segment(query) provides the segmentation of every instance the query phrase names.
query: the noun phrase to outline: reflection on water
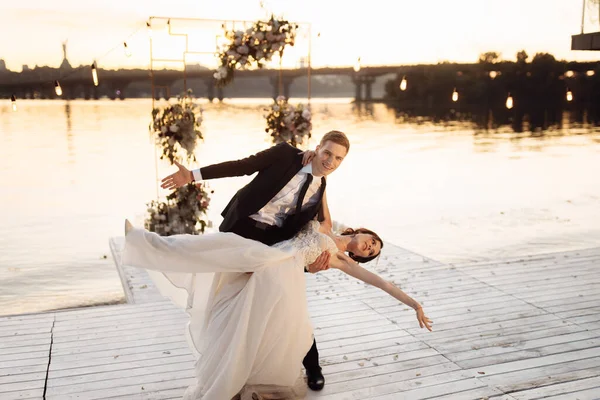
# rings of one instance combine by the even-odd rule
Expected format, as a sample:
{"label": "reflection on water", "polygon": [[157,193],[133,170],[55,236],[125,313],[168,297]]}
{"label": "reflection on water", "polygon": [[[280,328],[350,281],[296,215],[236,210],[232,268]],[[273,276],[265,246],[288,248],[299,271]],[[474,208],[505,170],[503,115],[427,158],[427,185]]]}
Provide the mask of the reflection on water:
{"label": "reflection on water", "polygon": [[[388,241],[442,261],[451,262],[598,246],[600,239],[600,179],[589,171],[600,170],[600,133],[570,124],[538,136],[507,131],[482,131],[460,121],[437,123],[428,120],[399,122],[394,110],[379,104],[355,106],[346,101],[318,100],[313,102],[314,128],[311,148],[327,130],[340,129],[348,133],[353,147],[343,164],[328,181],[328,196],[333,217],[350,225],[368,227],[377,231]],[[0,314],[10,314],[123,300],[121,284],[108,248],[108,237],[122,235],[123,218],[129,218],[142,225],[146,203],[156,197],[156,179],[173,171],[169,165],[160,161],[156,174],[154,148],[147,133],[151,104],[149,100],[103,101],[21,101],[15,114],[5,102],[0,105],[0,184],[3,191],[0,212]],[[263,107],[271,101],[234,101],[230,104],[205,105],[204,140],[196,154],[202,165],[242,157],[270,146],[264,131]],[[220,212],[237,189],[250,180],[250,176],[210,181],[210,188],[214,190],[209,217],[216,225],[220,223]]]}

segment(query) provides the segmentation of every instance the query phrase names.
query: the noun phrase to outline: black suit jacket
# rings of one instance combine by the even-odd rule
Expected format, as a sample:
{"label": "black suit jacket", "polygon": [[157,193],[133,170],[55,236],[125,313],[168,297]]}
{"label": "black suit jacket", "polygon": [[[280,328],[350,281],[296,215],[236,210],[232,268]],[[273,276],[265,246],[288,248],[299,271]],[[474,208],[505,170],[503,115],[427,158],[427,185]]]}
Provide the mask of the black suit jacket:
{"label": "black suit jacket", "polygon": [[[219,228],[220,231],[225,232],[235,231],[235,224],[257,212],[271,200],[302,168],[302,155],[300,150],[286,143],[281,143],[277,145],[246,158],[239,160],[225,162],[204,167],[200,169],[203,180],[237,176],[250,175],[258,172],[255,178],[235,194],[221,214],[225,218]],[[322,178],[319,201],[298,215],[286,218],[284,225],[279,231],[278,241],[288,239],[298,232],[308,221],[314,218],[318,212],[321,217],[322,196],[325,189],[325,178]]]}

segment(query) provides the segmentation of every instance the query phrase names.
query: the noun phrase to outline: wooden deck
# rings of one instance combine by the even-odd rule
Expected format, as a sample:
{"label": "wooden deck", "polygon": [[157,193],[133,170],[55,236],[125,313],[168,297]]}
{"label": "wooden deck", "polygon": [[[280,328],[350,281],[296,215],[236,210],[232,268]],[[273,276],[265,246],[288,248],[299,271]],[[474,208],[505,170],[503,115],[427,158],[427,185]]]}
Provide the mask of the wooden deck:
{"label": "wooden deck", "polygon": [[[375,269],[419,300],[435,323],[431,333],[419,328],[414,313],[386,294],[334,271],[309,276],[308,300],[326,381],[325,389],[318,393],[310,392],[307,399],[539,399],[600,399],[600,248],[497,261],[454,265],[446,265],[387,243],[384,253]],[[193,357],[183,336],[186,314],[160,295],[145,271],[119,266],[122,238],[111,239],[111,247],[122,278],[129,304],[0,318],[0,399],[46,398],[51,399],[163,399],[180,398],[193,376]]]}

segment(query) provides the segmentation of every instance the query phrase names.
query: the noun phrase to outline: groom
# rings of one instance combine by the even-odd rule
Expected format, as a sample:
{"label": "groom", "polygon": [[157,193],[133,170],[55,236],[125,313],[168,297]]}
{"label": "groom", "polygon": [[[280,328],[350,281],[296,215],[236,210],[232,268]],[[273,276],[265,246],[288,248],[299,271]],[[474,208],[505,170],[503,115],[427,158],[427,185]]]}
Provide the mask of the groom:
{"label": "groom", "polygon": [[[161,187],[165,189],[174,189],[195,181],[254,174],[258,172],[252,181],[237,192],[221,214],[225,218],[219,228],[220,232],[232,232],[249,239],[257,240],[269,246],[292,237],[309,221],[322,212],[324,205],[322,200],[326,185],[325,177],[337,169],[349,151],[350,143],[345,134],[338,131],[330,131],[324,135],[315,151],[315,156],[309,164],[303,167],[303,153],[298,149],[286,143],[282,143],[243,159],[215,164],[191,171],[176,162],[179,171],[163,179]],[[321,390],[324,386],[324,379],[319,362],[316,340],[303,361],[306,370],[308,387],[313,390]],[[314,273],[329,267],[329,252],[324,252],[304,271]]]}

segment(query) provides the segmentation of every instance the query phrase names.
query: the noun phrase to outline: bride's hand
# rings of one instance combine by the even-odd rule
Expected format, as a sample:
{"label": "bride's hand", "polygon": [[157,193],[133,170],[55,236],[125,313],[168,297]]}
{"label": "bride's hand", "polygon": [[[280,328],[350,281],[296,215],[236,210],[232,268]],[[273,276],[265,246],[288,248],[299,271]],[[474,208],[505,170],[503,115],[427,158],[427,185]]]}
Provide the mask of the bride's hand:
{"label": "bride's hand", "polygon": [[302,162],[303,166],[305,166],[309,164],[315,156],[315,151],[309,150],[305,150],[307,151],[303,152],[303,158]]}
{"label": "bride's hand", "polygon": [[429,331],[433,331],[432,330],[431,324],[434,323],[426,316],[425,315],[421,306],[419,306],[416,310],[417,317],[419,324],[421,328],[426,327]]}

